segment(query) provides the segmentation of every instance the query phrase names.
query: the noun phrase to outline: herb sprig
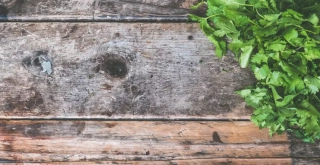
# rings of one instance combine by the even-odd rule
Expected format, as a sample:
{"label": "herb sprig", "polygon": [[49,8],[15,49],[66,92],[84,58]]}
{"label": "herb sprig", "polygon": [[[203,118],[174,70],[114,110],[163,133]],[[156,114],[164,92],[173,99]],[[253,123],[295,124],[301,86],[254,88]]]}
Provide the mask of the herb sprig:
{"label": "herb sprig", "polygon": [[[204,0],[191,8],[196,9],[203,5],[207,6],[206,17],[189,14],[191,20],[198,21],[202,30],[207,37],[215,46],[215,53],[220,59],[224,56],[228,49],[232,51],[239,62],[242,68],[250,67],[257,79],[257,83],[242,90],[236,92],[244,98],[246,103],[255,109],[251,118],[252,122],[261,128],[269,128],[269,132],[271,136],[275,133],[281,134],[285,131],[291,131],[306,142],[314,142],[314,140],[320,138],[320,91],[320,27],[319,23],[320,11],[320,4],[318,0]],[[226,38],[231,41],[226,42]]]}

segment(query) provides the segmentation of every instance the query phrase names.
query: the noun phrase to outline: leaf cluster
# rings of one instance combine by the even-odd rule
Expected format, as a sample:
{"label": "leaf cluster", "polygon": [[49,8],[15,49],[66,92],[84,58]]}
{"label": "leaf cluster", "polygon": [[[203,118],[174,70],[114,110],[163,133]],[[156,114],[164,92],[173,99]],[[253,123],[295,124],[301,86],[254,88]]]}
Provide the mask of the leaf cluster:
{"label": "leaf cluster", "polygon": [[281,134],[285,131],[291,131],[306,142],[314,142],[314,140],[320,138],[320,91],[320,28],[319,24],[320,12],[320,2],[317,0],[207,0],[199,3],[191,8],[195,9],[203,5],[207,5],[207,13],[205,17],[190,14],[190,19],[199,22],[200,27],[209,40],[215,45],[215,53],[220,58],[224,56],[228,49],[234,53],[242,68],[250,67],[257,79],[257,83],[242,90],[237,92],[240,95],[245,99],[246,103],[255,109],[251,119],[255,124],[261,128],[269,128],[270,135],[277,133]]}

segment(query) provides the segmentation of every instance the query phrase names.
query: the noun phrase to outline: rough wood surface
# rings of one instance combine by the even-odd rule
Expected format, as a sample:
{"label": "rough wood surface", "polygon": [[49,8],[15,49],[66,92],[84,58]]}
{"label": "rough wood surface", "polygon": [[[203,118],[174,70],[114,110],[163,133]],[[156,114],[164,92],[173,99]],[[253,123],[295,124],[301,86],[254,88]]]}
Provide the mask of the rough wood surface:
{"label": "rough wood surface", "polygon": [[[185,21],[191,5],[195,4],[197,0],[121,0],[0,0],[0,15],[7,16],[7,20],[26,21],[40,21],[53,20],[57,21],[61,20],[66,21],[70,20],[77,21],[109,20],[114,21],[126,18],[125,16],[136,16],[140,17],[159,16],[158,19],[166,19],[160,16],[168,16],[174,17],[178,16],[177,18],[171,18],[176,20],[180,19]],[[128,21],[130,19],[137,19],[139,18],[127,17]],[[170,21],[170,17],[167,18]]]}
{"label": "rough wood surface", "polygon": [[141,122],[117,121],[113,122],[81,121],[12,121],[7,120],[0,123],[0,160],[13,161],[33,162],[88,161],[115,161],[119,160],[136,161],[148,161],[157,160],[161,161],[172,160],[186,160],[203,159],[226,158],[251,158],[255,159],[264,158],[290,158],[289,142],[286,135],[269,137],[267,130],[260,130],[249,122]]}
{"label": "rough wood surface", "polygon": [[303,141],[296,137],[294,133],[288,133],[288,137],[291,142],[292,143],[290,147],[291,153],[293,157],[302,158],[306,158],[304,159],[298,159],[294,162],[298,162],[298,164],[309,164],[313,165],[317,163],[320,164],[320,158],[319,160],[320,154],[320,140],[318,140],[314,143],[307,143],[301,142]]}
{"label": "rough wood surface", "polygon": [[[248,119],[253,110],[246,108],[242,98],[233,93],[254,82],[251,72],[240,68],[238,64],[231,55],[218,60],[214,55],[214,48],[200,30],[197,24],[190,24],[180,23],[176,24],[152,23],[148,24],[134,23],[130,24],[112,23],[2,23],[0,27],[0,96],[0,118],[23,117],[55,117],[112,118],[139,118],[201,117],[213,119]],[[45,56],[51,60],[53,72],[49,77],[46,72],[42,72],[42,66],[39,61],[40,56]]]}
{"label": "rough wood surface", "polygon": [[[204,159],[182,160],[160,161],[108,161],[86,162],[52,162],[49,164],[58,165],[71,165],[75,164],[80,165],[96,165],[100,164],[115,165],[151,165],[149,164],[156,165],[319,165],[320,163],[320,159],[302,159],[280,158],[275,158],[253,159],[243,159],[225,158],[221,158],[219,159]],[[4,163],[1,165],[48,165],[48,163]]]}
{"label": "rough wood surface", "polygon": [[[108,161],[86,162],[53,162],[49,164],[58,165],[75,165],[73,164],[82,165],[96,165],[100,164],[115,165],[151,165],[149,164],[156,165],[292,165],[292,159],[288,158],[277,158],[255,159],[241,159],[225,158],[222,158],[218,159],[202,159],[182,160],[160,161]],[[5,163],[1,165],[49,165],[46,163]]]}
{"label": "rough wood surface", "polygon": [[[319,158],[320,154],[320,141],[317,141],[315,144],[311,143],[293,142],[290,148],[291,148],[293,158],[294,157],[312,158]],[[319,162],[319,160],[316,161]]]}
{"label": "rough wood surface", "polygon": [[[320,158],[301,158],[299,159],[293,159],[293,163],[291,164],[296,165],[319,165],[320,163]],[[317,156],[319,157],[319,155]]]}

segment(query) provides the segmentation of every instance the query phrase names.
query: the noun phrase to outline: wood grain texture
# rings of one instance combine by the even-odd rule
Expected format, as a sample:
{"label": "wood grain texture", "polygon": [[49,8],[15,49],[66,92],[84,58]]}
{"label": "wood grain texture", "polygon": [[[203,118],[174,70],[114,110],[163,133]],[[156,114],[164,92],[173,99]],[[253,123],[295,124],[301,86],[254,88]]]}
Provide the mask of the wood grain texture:
{"label": "wood grain texture", "polygon": [[320,163],[320,158],[302,158],[298,159],[293,159],[293,163],[291,164],[296,165],[319,165]]}
{"label": "wood grain texture", "polygon": [[319,164],[320,150],[320,140],[316,140],[315,143],[306,143],[301,140],[294,135],[296,134],[288,132],[288,137],[291,142],[290,150],[291,150],[292,157],[301,158],[294,161],[298,164],[311,164],[311,165],[315,164]]}
{"label": "wood grain texture", "polygon": [[[172,19],[178,21],[178,20],[187,21],[186,16],[191,5],[195,4],[198,0],[120,0],[0,0],[0,15],[7,16],[6,20],[13,21],[46,21],[50,20],[61,21],[92,21],[96,20],[101,21],[106,21],[128,20],[139,20],[139,18],[143,17],[147,18],[151,16],[158,19],[153,21],[161,21],[161,19],[168,20]],[[136,15],[138,18],[131,17]],[[171,16],[169,17],[160,17],[162,16]]]}
{"label": "wood grain texture", "polygon": [[[315,142],[317,143],[309,143],[297,142],[293,142],[290,148],[291,148],[292,156],[295,157],[312,158],[319,158],[320,152],[320,141]],[[320,160],[316,161],[319,162],[319,161]]]}
{"label": "wood grain texture", "polygon": [[[93,16],[94,8],[93,8],[95,0],[0,0],[0,5],[7,9],[7,20],[26,21],[39,20],[37,21],[46,20],[67,20],[69,19],[86,21],[84,20],[94,20]],[[5,3],[9,1],[11,3]]]}
{"label": "wood grain texture", "polygon": [[[124,121],[120,122],[74,121],[8,121],[0,122],[0,160],[31,162],[49,162],[72,161],[76,162],[83,161],[155,161],[205,159],[224,158],[252,158],[256,159],[261,158],[289,158],[290,154],[289,148],[290,144],[286,135],[269,137],[267,130],[260,130],[249,122],[134,122]],[[220,143],[213,135],[217,133]]]}
{"label": "wood grain texture", "polygon": [[[261,159],[241,159],[225,158],[222,158],[218,159],[200,159],[182,160],[160,161],[108,161],[86,162],[53,162],[49,164],[58,165],[71,165],[75,164],[80,165],[96,165],[100,164],[115,165],[151,165],[149,164],[156,165],[292,165],[292,161],[291,158],[277,158],[269,159],[271,158]],[[48,163],[5,163],[2,165],[48,165]]]}
{"label": "wood grain texture", "polygon": [[[196,24],[186,24],[182,23],[174,24],[154,23],[146,24],[134,23],[130,24],[112,23],[2,23],[0,27],[0,70],[0,118],[29,117],[67,118],[72,117],[113,119],[122,118],[161,118],[188,117],[218,119],[248,119],[253,110],[246,107],[243,99],[233,93],[254,82],[254,77],[249,70],[242,70],[230,54],[222,59],[217,59],[214,55],[214,47],[205,37]],[[52,63],[53,73],[48,76],[46,72],[41,72],[42,68],[38,59],[41,54],[46,54]]]}
{"label": "wood grain texture", "polygon": [[160,15],[168,15],[172,16],[181,15],[185,15],[188,13],[190,6],[191,6],[197,2],[197,0],[130,0],[132,1],[124,0],[99,0],[95,8],[95,16],[99,17],[100,16],[110,15],[117,14],[131,16],[137,16]]}

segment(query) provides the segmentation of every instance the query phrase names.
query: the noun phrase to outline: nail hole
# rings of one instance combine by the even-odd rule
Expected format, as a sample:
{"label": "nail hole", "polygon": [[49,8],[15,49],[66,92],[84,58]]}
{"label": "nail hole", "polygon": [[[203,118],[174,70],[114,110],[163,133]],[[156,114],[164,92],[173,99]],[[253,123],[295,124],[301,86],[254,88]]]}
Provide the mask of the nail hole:
{"label": "nail hole", "polygon": [[153,78],[153,75],[150,75],[150,78]]}
{"label": "nail hole", "polygon": [[115,33],[116,38],[117,37],[120,37],[120,33]]}
{"label": "nail hole", "polygon": [[147,150],[146,155],[150,155],[150,152],[148,151]]}
{"label": "nail hole", "polygon": [[194,39],[193,36],[189,35],[188,38],[188,40],[193,40]]}

